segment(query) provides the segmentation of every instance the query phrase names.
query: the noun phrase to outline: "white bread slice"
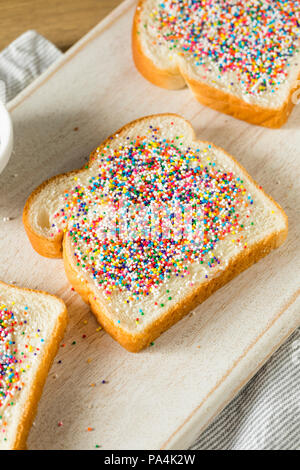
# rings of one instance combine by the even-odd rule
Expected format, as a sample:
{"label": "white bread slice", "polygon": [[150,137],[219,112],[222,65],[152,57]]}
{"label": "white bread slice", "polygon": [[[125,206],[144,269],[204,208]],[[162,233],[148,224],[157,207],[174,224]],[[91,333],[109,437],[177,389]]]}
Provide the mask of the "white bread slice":
{"label": "white bread slice", "polygon": [[[43,256],[59,257],[63,254],[66,273],[73,287],[91,307],[98,320],[110,335],[128,350],[135,352],[148,345],[164,331],[229,280],[281,244],[287,236],[287,217],[279,206],[258,186],[238,163],[223,150],[206,142],[196,141],[193,129],[186,120],[176,115],[164,114],[142,118],[129,124],[110,137],[91,154],[89,164],[81,170],[54,177],[44,183],[31,194],[24,208],[23,219],[26,230],[33,247]],[[121,251],[125,256],[120,265],[119,243],[109,237],[108,243],[104,244],[99,234],[88,228],[97,225],[99,230],[110,229],[110,216],[116,216],[114,211],[109,204],[116,196],[134,212],[136,217],[132,230],[143,231],[142,239],[148,243],[151,237],[145,230],[145,218],[135,197],[142,199],[155,188],[151,194],[162,211],[169,207],[170,201],[164,203],[162,198],[171,193],[178,197],[186,194],[186,187],[192,187],[200,198],[196,204],[197,235],[202,240],[186,263],[179,260],[185,250],[179,242],[179,256],[171,246],[176,236],[171,234],[166,237],[167,249],[171,261],[177,263],[177,276],[173,265],[169,274],[163,267],[167,255],[163,254],[165,246],[159,242],[155,257],[149,248],[144,251],[140,245],[136,252]],[[203,226],[207,229],[213,248],[197,258],[202,248]],[[229,212],[235,206],[239,223],[231,230],[231,216]],[[155,286],[147,287],[150,278],[155,278],[156,269],[161,269],[161,277]],[[175,151],[175,156],[169,161],[164,149],[173,142],[171,153]],[[110,289],[112,282],[110,276],[117,276],[119,287]],[[108,216],[108,221],[96,222],[105,212]],[[220,235],[224,223],[231,233]],[[187,210],[190,201],[182,199],[183,208]],[[226,174],[221,183],[217,181],[217,174]],[[87,258],[79,260],[75,258],[80,251]],[[231,191],[235,191],[233,199],[226,204]],[[133,175],[134,186],[130,185],[128,175]],[[105,268],[105,273],[97,274],[92,269],[101,270]],[[139,153],[136,149],[139,141],[143,149]],[[129,290],[122,283],[124,279],[129,282]],[[195,184],[191,169],[198,175]],[[187,249],[190,256],[191,245],[188,241]],[[157,267],[151,268],[158,256]],[[141,295],[134,294],[139,290],[145,289]],[[177,219],[174,228],[181,227]],[[210,262],[214,255],[219,261]],[[220,209],[219,219],[214,218]],[[123,170],[113,174],[113,169]],[[233,178],[229,184],[226,178]],[[107,284],[102,287],[103,279]]]}
{"label": "white bread slice", "polygon": [[42,292],[13,286],[0,282],[0,424],[0,450],[21,450],[26,448],[26,439],[35,416],[38,404],[47,375],[65,330],[67,322],[67,311],[64,302],[55,296]]}
{"label": "white bread slice", "polygon": [[278,128],[285,123],[296,101],[296,93],[300,85],[300,13],[298,2],[287,0],[283,2],[255,1],[186,2],[169,0],[140,0],[134,17],[132,37],[133,56],[136,66],[143,76],[156,85],[168,89],[177,89],[188,85],[201,103],[222,112],[251,123],[273,128]]}

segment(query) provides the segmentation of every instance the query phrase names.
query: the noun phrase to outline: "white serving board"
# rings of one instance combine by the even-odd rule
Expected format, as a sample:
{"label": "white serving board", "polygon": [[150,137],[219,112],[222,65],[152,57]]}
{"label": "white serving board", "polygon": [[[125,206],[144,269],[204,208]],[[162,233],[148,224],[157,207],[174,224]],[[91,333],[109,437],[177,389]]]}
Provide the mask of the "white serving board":
{"label": "white serving board", "polygon": [[[70,322],[65,339],[49,375],[28,442],[28,449],[93,449],[97,444],[103,449],[134,449],[187,448],[212,419],[231,399],[300,323],[299,306],[299,210],[300,106],[295,108],[286,126],[280,130],[270,130],[249,125],[201,106],[187,89],[173,92],[156,88],[141,77],[132,63],[130,37],[132,19],[136,2],[129,0],[124,3],[78,43],[56,64],[10,104],[15,130],[15,150],[10,162],[0,179],[0,279],[60,295],[68,305]],[[290,227],[288,240],[284,245],[220,290],[155,342],[154,346],[138,354],[127,352],[102,331],[97,331],[97,323],[87,307],[67,282],[61,260],[42,259],[31,247],[23,229],[21,215],[25,200],[32,190],[49,176],[82,166],[93,148],[122,125],[140,116],[161,112],[177,112],[191,121],[199,138],[213,141],[235,156],[249,172],[282,206],[288,214]]]}

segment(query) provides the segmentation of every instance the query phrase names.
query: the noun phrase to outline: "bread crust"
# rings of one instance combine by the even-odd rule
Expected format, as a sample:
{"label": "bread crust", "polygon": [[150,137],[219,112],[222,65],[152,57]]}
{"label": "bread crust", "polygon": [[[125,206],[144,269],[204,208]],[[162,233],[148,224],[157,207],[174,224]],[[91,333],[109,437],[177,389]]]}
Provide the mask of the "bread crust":
{"label": "bread crust", "polygon": [[[258,125],[270,128],[280,128],[287,120],[294,106],[292,99],[293,94],[300,88],[300,84],[291,89],[287,99],[280,108],[269,108],[251,104],[230,93],[225,92],[200,81],[191,78],[178,66],[172,69],[161,69],[157,67],[151,59],[147,56],[143,50],[139,34],[139,26],[141,10],[146,0],[140,0],[134,16],[132,31],[132,46],[133,58],[136,66],[140,73],[149,81],[155,85],[164,88],[172,90],[181,88],[187,85],[192,91],[200,103],[211,108],[252,124]],[[300,81],[300,73],[297,80]]]}
{"label": "bread crust", "polygon": [[[269,196],[263,190],[251,177],[246,171],[230,154],[210,143],[205,142],[215,148],[220,150],[233,160],[243,174],[248,179],[279,209],[285,222],[284,227],[281,231],[274,232],[267,237],[254,244],[250,245],[233,259],[224,270],[220,270],[215,277],[199,286],[181,302],[169,310],[161,317],[140,333],[132,334],[118,326],[109,318],[105,306],[101,302],[97,294],[95,287],[72,262],[72,254],[68,242],[68,236],[63,237],[63,248],[57,245],[57,253],[63,253],[65,272],[71,284],[75,290],[90,306],[97,319],[106,331],[128,351],[137,352],[147,346],[165,331],[198,305],[209,297],[214,292],[240,273],[266,255],[273,249],[279,247],[287,237],[288,229],[288,219],[281,207]],[[104,146],[119,134],[129,129],[137,123],[155,117],[171,116],[178,119],[178,116],[173,114],[163,114],[141,118],[128,124],[107,139],[101,144],[100,148]],[[42,239],[39,239],[38,248],[38,252],[45,255],[47,251],[47,244],[43,247]],[[30,208],[30,201],[34,200],[30,196],[23,211],[28,215]],[[45,186],[46,182],[35,190],[33,194],[38,194]],[[90,157],[89,167],[96,156],[95,150]],[[29,238],[34,230],[30,227],[27,231]],[[74,175],[85,170],[86,166],[82,169],[68,175]],[[35,248],[36,238],[30,240]],[[192,131],[193,140],[197,142],[194,131]],[[31,222],[26,215],[25,220],[27,224]],[[54,182],[52,177],[48,182]]]}
{"label": "bread crust", "polygon": [[48,185],[59,181],[59,179],[66,177],[70,177],[73,173],[75,175],[82,170],[77,170],[52,177],[46,180],[33,191],[28,198],[25,204],[22,217],[25,230],[33,248],[41,255],[48,258],[62,258],[62,250],[63,232],[51,238],[44,237],[35,231],[32,226],[30,222],[30,213],[32,205],[35,199],[44,188]]}
{"label": "bread crust", "polygon": [[18,287],[13,285],[9,285],[1,281],[0,284],[4,286],[22,291],[24,291],[46,295],[54,298],[60,302],[62,306],[62,310],[55,327],[52,337],[44,351],[42,359],[27,401],[26,406],[23,411],[22,417],[18,425],[18,429],[16,437],[11,449],[12,450],[25,450],[27,438],[37,411],[39,399],[40,399],[47,376],[59,347],[59,344],[63,338],[68,320],[67,308],[64,302],[58,297],[45,292],[31,289]]}

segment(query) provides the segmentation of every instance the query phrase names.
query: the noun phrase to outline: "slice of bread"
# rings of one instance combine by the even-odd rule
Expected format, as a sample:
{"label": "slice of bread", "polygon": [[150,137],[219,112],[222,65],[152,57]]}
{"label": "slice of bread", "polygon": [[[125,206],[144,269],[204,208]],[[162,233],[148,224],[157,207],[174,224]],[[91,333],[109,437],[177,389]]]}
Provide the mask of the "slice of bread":
{"label": "slice of bread", "polygon": [[187,84],[201,103],[217,110],[253,124],[274,128],[282,126],[286,121],[294,105],[300,84],[300,13],[299,3],[291,0],[280,1],[204,1],[141,0],[135,13],[132,38],[133,55],[136,66],[143,76],[157,86],[170,89],[182,88]]}
{"label": "slice of bread", "polygon": [[0,450],[17,450],[26,448],[26,439],[35,416],[39,399],[49,370],[65,330],[67,322],[67,311],[64,302],[55,296],[43,292],[12,286],[0,282],[0,419]]}
{"label": "slice of bread", "polygon": [[31,194],[24,207],[23,222],[32,245],[41,255],[55,257],[63,256],[67,275],[74,288],[91,307],[98,320],[108,333],[127,349],[135,352],[148,345],[163,332],[228,281],[282,243],[287,236],[287,218],[281,208],[258,186],[238,163],[223,150],[209,143],[197,141],[191,125],[178,115],[163,114],[143,118],[129,124],[110,137],[91,154],[89,163],[81,170],[54,177],[44,183]]}

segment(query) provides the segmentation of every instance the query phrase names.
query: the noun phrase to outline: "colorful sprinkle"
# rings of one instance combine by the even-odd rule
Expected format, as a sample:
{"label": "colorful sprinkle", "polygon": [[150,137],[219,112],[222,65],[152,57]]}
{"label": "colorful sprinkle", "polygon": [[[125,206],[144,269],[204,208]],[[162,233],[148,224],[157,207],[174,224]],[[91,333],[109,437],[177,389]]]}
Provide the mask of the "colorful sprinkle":
{"label": "colorful sprinkle", "polygon": [[[135,314],[132,320],[137,328],[141,328],[147,315],[146,304],[138,303],[165,285],[165,295],[152,300],[154,309],[164,309],[176,301],[176,289],[170,287],[172,278],[185,278],[188,286],[193,286],[192,266],[199,263],[203,268],[203,278],[209,282],[210,275],[225,265],[219,245],[226,239],[233,248],[247,249],[246,237],[252,223],[251,216],[256,202],[247,189],[242,178],[235,176],[228,168],[219,164],[218,151],[210,144],[187,144],[183,136],[174,134],[174,138],[167,138],[163,130],[152,125],[141,136],[122,136],[119,142],[97,148],[93,163],[93,174],[82,179],[79,172],[72,188],[64,194],[61,208],[54,214],[52,235],[56,236],[62,229],[66,231],[70,240],[75,262],[79,268],[89,276],[109,302],[121,291],[124,308],[135,305]],[[123,324],[124,316],[115,319],[117,325]]]}
{"label": "colorful sprinkle", "polygon": [[[40,331],[38,328],[35,333],[31,331],[28,324],[28,319],[30,312],[28,307],[18,308],[13,301],[10,306],[4,304],[0,302],[0,433],[5,435],[9,419],[10,408],[15,405],[18,397],[24,386],[24,382],[26,375],[26,371],[30,369],[32,362],[40,352]],[[22,340],[19,345],[15,339],[22,335]]]}
{"label": "colorful sprinkle", "polygon": [[[206,255],[210,254],[207,264],[210,269],[221,263],[213,252],[215,247],[224,237],[241,230],[239,223],[239,209],[249,210],[249,204],[253,203],[252,197],[248,195],[242,181],[231,173],[215,166],[207,155],[208,150],[212,152],[211,146],[203,149],[180,149],[181,135],[175,140],[179,143],[157,137],[158,129],[150,129],[150,136],[141,136],[111,151],[109,147],[99,152],[99,171],[97,176],[91,177],[87,186],[76,185],[66,196],[66,208],[62,211],[70,222],[68,234],[72,241],[76,263],[83,271],[87,271],[109,299],[116,288],[128,294],[126,302],[129,303],[140,296],[147,296],[172,274],[182,277],[189,276],[188,265],[196,261],[203,263]],[[186,234],[187,216],[190,221]],[[106,204],[101,204],[104,195]],[[166,304],[160,302],[161,309]],[[141,318],[136,318],[137,325]],[[168,296],[169,302],[173,296]]]}
{"label": "colorful sprinkle", "polygon": [[286,0],[252,0],[248,1],[240,0],[231,1],[225,0],[167,0],[163,1],[158,0],[151,13],[142,18],[141,25],[149,34],[148,42],[154,47],[163,46],[168,48],[171,60],[176,55],[185,57],[197,67],[202,80],[211,82],[212,77],[218,85],[226,78],[227,87],[233,89],[238,85],[246,95],[259,95],[265,92],[274,93],[287,78],[292,61],[299,52],[300,26],[300,1]]}

